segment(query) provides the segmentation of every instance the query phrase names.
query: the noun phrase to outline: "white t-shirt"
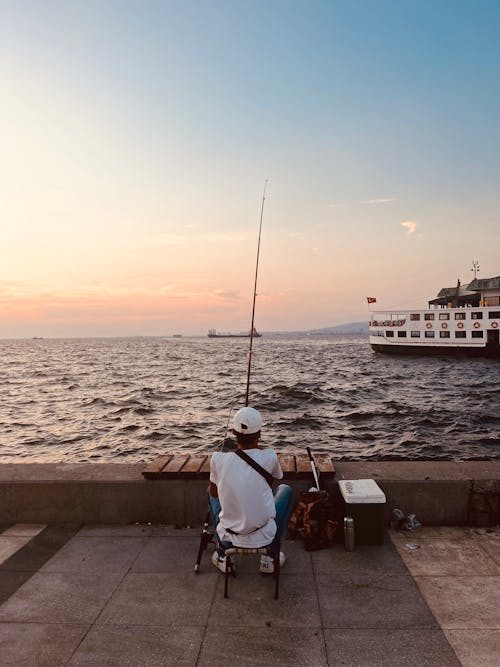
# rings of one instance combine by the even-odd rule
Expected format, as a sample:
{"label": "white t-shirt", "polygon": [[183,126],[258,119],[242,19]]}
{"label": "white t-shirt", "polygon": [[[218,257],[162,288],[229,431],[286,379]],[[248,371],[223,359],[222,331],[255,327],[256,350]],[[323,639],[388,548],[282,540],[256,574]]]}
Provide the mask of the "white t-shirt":
{"label": "white t-shirt", "polygon": [[[271,543],[276,533],[276,524],[274,518],[276,513],[272,490],[264,477],[233,452],[224,453],[218,452],[212,455],[211,462],[210,481],[217,485],[221,509],[217,530],[220,540],[232,542],[235,546],[253,548],[265,546]],[[277,479],[281,479],[283,475],[275,450],[251,448],[244,451],[248,455]],[[227,533],[228,528],[239,535]]]}

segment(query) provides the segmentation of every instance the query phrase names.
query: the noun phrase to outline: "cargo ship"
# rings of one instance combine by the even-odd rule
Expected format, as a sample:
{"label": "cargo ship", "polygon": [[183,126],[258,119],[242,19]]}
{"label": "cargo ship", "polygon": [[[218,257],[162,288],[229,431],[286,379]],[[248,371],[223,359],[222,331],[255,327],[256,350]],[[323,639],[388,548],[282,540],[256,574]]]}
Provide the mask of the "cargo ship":
{"label": "cargo ship", "polygon": [[[499,332],[500,328],[500,276],[482,279],[475,277],[467,286],[462,286],[459,279],[456,286],[441,289],[436,298],[429,301],[427,310],[370,310],[369,341],[373,351],[392,354],[459,355],[500,358]],[[368,304],[376,303],[376,298],[368,298]]]}
{"label": "cargo ship", "polygon": [[[208,338],[248,338],[251,336],[251,332],[230,333],[231,332],[218,332],[214,329],[209,329],[208,334]],[[254,327],[253,334],[253,338],[258,338],[262,336],[261,332],[260,334]]]}

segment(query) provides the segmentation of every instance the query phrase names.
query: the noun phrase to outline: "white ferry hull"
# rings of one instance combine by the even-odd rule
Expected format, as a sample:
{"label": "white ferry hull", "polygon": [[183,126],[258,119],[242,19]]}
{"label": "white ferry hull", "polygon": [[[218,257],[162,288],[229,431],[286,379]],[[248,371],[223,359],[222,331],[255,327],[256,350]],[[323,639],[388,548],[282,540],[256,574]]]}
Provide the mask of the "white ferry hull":
{"label": "white ferry hull", "polygon": [[373,350],[381,353],[399,355],[448,356],[463,356],[472,357],[495,358],[500,359],[500,348],[484,346],[472,346],[468,347],[435,345],[404,345],[382,344],[378,343],[370,343]]}
{"label": "white ferry hull", "polygon": [[454,355],[478,357],[500,358],[500,306],[491,307],[441,308],[416,311],[393,312],[381,311],[372,313],[370,324],[370,345],[374,351],[388,354],[409,355]]}

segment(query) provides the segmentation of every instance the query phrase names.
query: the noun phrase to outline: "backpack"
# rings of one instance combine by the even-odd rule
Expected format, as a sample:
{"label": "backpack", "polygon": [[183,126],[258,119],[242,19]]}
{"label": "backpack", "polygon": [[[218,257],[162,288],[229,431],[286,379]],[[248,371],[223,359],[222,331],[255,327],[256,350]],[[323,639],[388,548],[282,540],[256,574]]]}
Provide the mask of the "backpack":
{"label": "backpack", "polygon": [[291,538],[303,539],[305,551],[311,551],[329,547],[332,543],[339,524],[335,519],[334,505],[326,490],[310,491],[301,493],[299,502],[290,517],[288,524],[288,530]]}

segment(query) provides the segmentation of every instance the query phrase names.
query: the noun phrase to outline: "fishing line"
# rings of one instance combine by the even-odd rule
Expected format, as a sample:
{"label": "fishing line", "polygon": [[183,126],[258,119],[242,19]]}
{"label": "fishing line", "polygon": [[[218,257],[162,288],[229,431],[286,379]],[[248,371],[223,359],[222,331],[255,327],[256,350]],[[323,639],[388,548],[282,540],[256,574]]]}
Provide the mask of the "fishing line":
{"label": "fishing line", "polygon": [[232,411],[234,403],[234,399],[230,405],[229,409],[228,414],[225,430],[223,438],[219,447],[219,450],[223,450],[226,440],[229,427],[229,424]]}

